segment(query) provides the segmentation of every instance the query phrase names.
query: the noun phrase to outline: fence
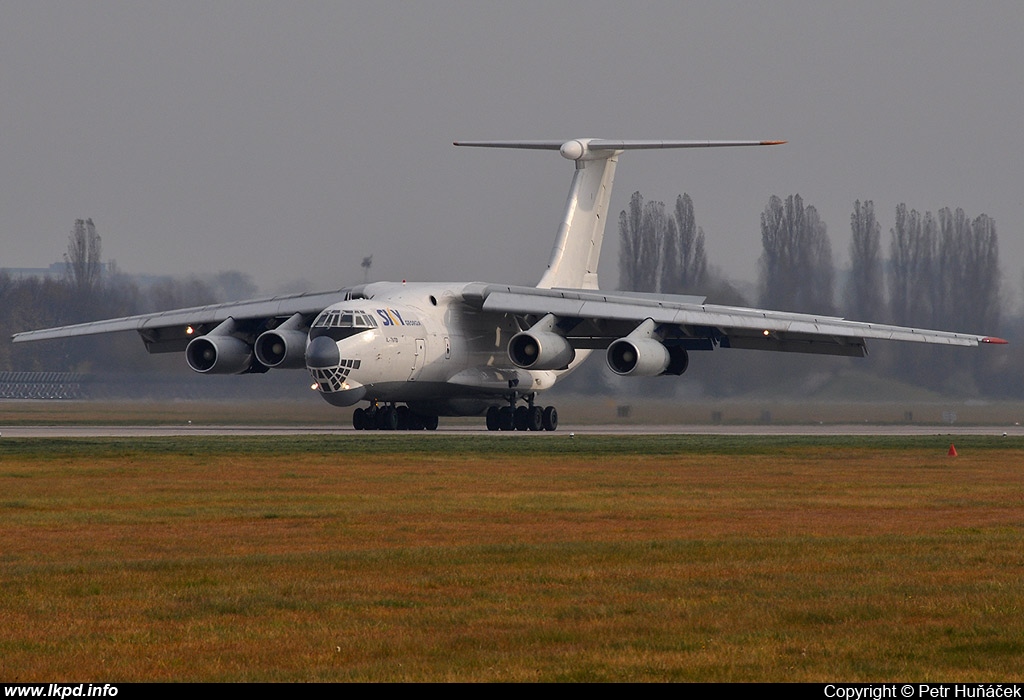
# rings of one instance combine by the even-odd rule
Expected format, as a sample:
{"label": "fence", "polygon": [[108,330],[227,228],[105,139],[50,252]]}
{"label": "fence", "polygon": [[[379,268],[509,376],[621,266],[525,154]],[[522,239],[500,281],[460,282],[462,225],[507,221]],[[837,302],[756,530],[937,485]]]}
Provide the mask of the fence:
{"label": "fence", "polygon": [[89,378],[82,373],[66,372],[15,372],[5,371],[0,373],[0,399],[80,399],[88,397],[86,387]]}

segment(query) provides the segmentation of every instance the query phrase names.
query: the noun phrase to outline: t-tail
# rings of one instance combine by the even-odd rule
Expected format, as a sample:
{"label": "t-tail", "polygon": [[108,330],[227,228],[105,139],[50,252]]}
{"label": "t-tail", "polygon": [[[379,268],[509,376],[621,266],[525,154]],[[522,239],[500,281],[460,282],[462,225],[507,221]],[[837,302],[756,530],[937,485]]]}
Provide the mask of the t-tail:
{"label": "t-tail", "polygon": [[598,289],[598,266],[618,156],[625,150],[671,148],[689,148],[776,145],[785,141],[701,141],[613,140],[588,138],[565,141],[544,140],[508,141],[456,141],[457,146],[551,150],[559,150],[562,156],[575,162],[576,168],[566,205],[547,269],[538,284],[538,288]]}

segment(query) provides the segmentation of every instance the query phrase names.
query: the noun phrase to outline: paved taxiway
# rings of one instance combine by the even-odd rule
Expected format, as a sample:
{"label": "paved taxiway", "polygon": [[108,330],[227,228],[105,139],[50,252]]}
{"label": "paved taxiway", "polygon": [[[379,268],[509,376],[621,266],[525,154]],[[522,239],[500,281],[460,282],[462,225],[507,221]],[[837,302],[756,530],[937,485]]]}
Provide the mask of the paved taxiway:
{"label": "paved taxiway", "polygon": [[128,425],[94,426],[60,425],[20,426],[0,426],[0,438],[121,437],[186,436],[329,435],[392,434],[397,435],[504,435],[510,437],[556,438],[572,435],[716,435],[822,435],[908,436],[925,435],[963,435],[1024,436],[1024,426],[892,425],[845,424],[838,425],[608,425],[562,425],[557,432],[538,432],[534,433],[506,432],[489,433],[484,427],[456,426],[442,426],[435,432],[358,432],[350,427],[306,426],[183,425],[135,426]]}

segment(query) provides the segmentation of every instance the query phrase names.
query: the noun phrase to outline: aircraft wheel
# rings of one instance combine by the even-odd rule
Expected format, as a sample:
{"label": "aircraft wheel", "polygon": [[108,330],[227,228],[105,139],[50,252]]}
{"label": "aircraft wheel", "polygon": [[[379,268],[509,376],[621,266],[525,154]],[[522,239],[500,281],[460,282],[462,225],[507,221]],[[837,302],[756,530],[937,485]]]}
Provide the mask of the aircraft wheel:
{"label": "aircraft wheel", "polygon": [[372,406],[364,410],[363,423],[363,430],[377,430],[379,427],[379,421],[380,411],[376,406]]}
{"label": "aircraft wheel", "polygon": [[515,429],[519,431],[524,431],[528,430],[528,420],[529,408],[526,406],[519,406],[515,409],[514,418]]}
{"label": "aircraft wheel", "polygon": [[356,430],[362,430],[366,429],[366,411],[361,408],[356,408],[352,415],[353,428]]}
{"label": "aircraft wheel", "polygon": [[386,407],[378,411],[378,419],[377,424],[379,429],[384,430],[395,430],[398,426],[398,414],[394,407]]}
{"label": "aircraft wheel", "polygon": [[531,431],[539,431],[543,429],[543,409],[538,406],[533,406],[528,408],[527,423],[527,428]]}
{"label": "aircraft wheel", "polygon": [[500,429],[500,407],[493,405],[487,409],[486,416],[486,426],[489,431],[496,431]]}
{"label": "aircraft wheel", "polygon": [[558,416],[556,408],[553,406],[548,406],[543,410],[542,419],[542,426],[545,431],[553,431],[557,429],[558,423]]}
{"label": "aircraft wheel", "polygon": [[436,430],[439,424],[439,420],[438,416],[434,415],[428,415],[422,417],[423,427],[427,430],[433,431]]}
{"label": "aircraft wheel", "polygon": [[514,410],[509,406],[504,406],[499,409],[499,429],[503,431],[510,431],[515,429]]}
{"label": "aircraft wheel", "polygon": [[412,414],[409,408],[403,405],[396,409],[397,417],[397,430],[408,430],[412,429],[413,422],[412,421]]}

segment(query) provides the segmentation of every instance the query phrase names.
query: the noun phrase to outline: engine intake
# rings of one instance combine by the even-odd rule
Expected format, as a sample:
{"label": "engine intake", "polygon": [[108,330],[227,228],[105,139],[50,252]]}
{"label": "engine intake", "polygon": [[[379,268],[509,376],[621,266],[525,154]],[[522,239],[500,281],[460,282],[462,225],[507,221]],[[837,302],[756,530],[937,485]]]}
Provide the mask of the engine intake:
{"label": "engine intake", "polygon": [[523,369],[552,370],[566,369],[575,357],[575,350],[565,338],[555,333],[543,331],[524,331],[513,336],[508,345],[508,355],[513,364]]}
{"label": "engine intake", "polygon": [[186,347],[186,359],[191,369],[198,373],[213,374],[239,374],[249,372],[253,357],[252,347],[243,341],[232,336],[208,334],[208,335],[195,338]]}
{"label": "engine intake", "polygon": [[254,345],[254,353],[259,362],[271,368],[302,368],[306,367],[305,356],[307,334],[301,331],[276,329],[262,333],[257,339]]}
{"label": "engine intake", "polygon": [[672,358],[669,350],[659,341],[647,338],[620,338],[609,345],[606,355],[607,364],[612,371],[621,376],[654,376],[662,374],[669,368]]}

